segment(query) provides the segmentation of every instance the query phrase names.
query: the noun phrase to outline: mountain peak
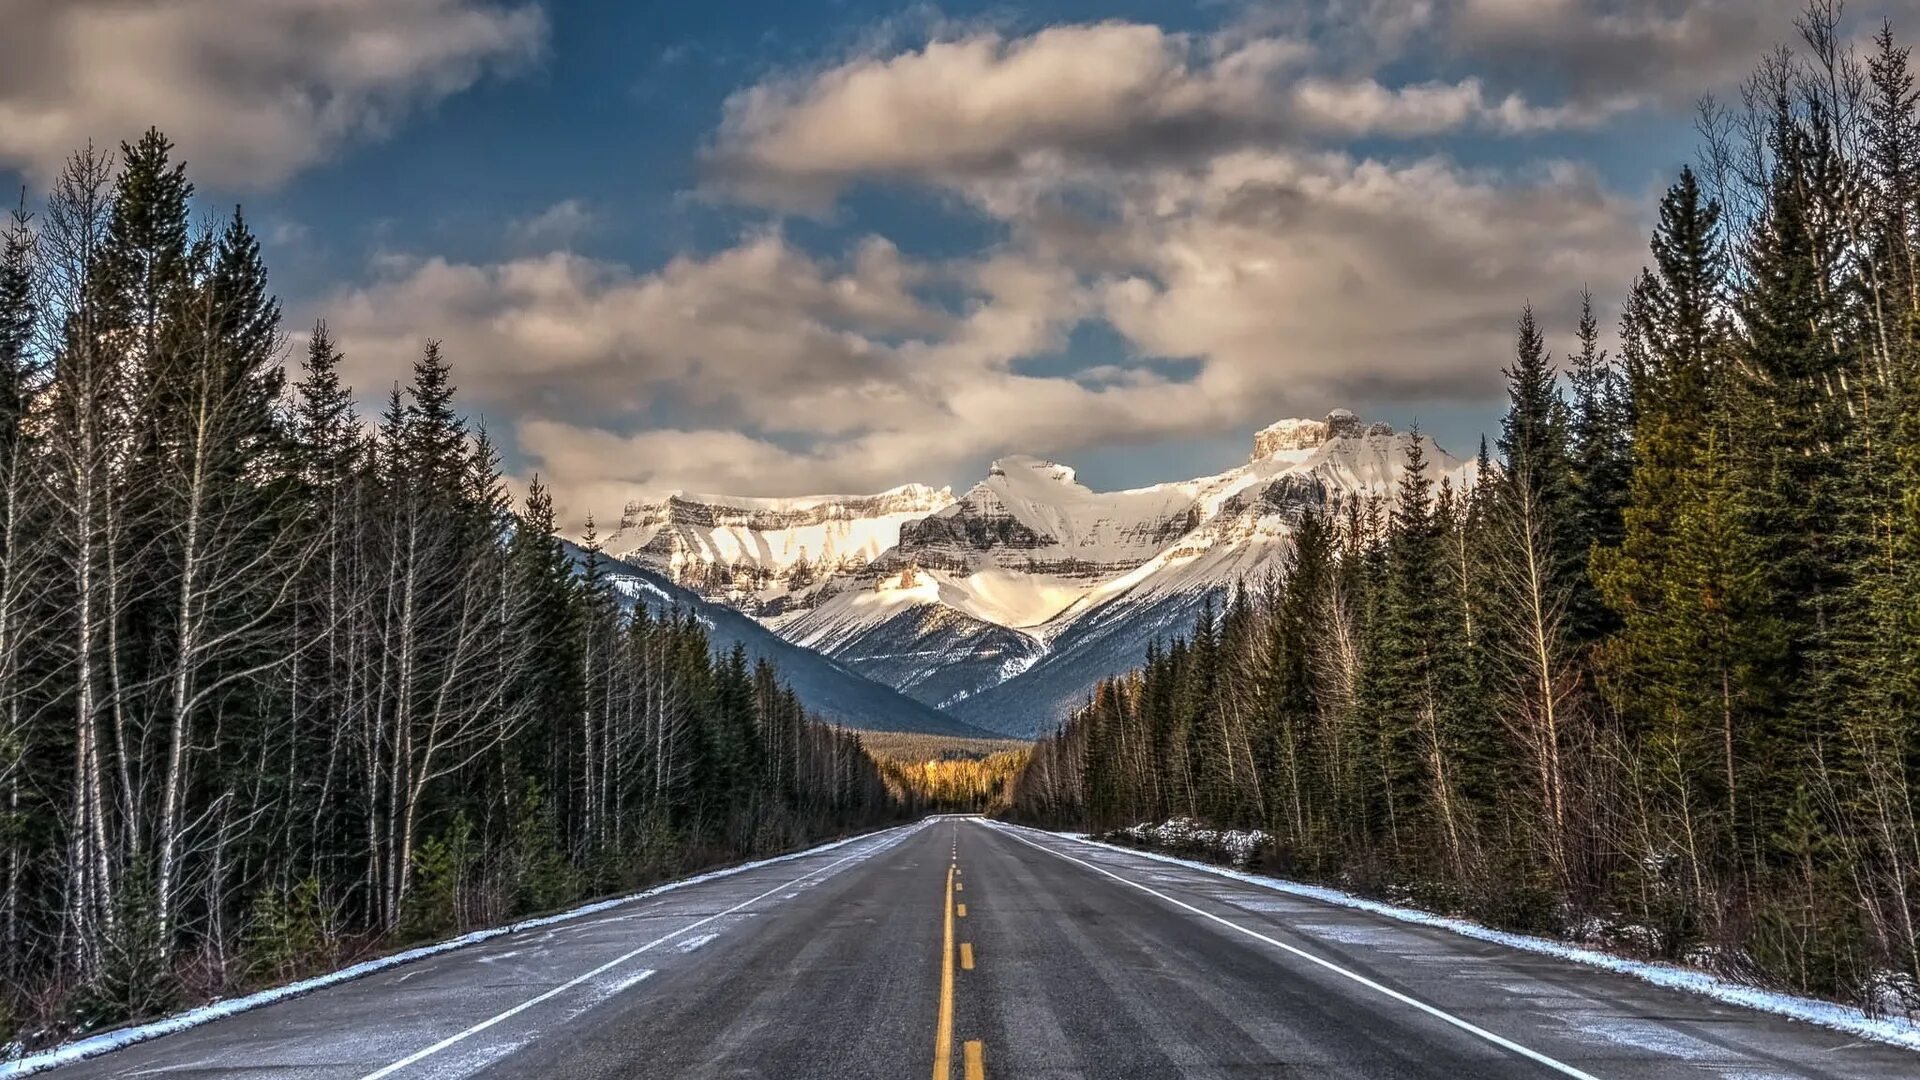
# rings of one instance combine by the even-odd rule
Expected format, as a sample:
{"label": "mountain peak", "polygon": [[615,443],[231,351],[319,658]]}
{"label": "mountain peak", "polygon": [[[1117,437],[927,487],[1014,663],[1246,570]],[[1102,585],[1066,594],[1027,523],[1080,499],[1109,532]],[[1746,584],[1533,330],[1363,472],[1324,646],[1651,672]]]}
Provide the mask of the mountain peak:
{"label": "mountain peak", "polygon": [[1283,419],[1255,433],[1251,460],[1256,461],[1278,452],[1312,450],[1335,438],[1358,436],[1365,431],[1359,417],[1349,409],[1337,408],[1328,413],[1324,420],[1297,418]]}
{"label": "mountain peak", "polygon": [[996,459],[989,467],[989,477],[1002,477],[1013,483],[1030,480],[1066,487],[1077,486],[1077,474],[1075,469],[1069,466],[1026,455],[1011,455]]}

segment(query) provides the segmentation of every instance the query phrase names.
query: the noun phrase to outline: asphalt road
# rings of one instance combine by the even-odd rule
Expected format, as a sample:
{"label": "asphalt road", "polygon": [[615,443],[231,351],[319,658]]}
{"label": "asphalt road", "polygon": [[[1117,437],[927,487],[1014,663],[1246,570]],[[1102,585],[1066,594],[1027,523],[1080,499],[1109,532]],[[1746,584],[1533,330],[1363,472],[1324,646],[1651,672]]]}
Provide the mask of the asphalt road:
{"label": "asphalt road", "polygon": [[1049,835],[944,818],[662,894],[567,923],[491,940],[54,1071],[52,1077],[499,1078],[859,1078],[1356,1077],[1849,1078],[1920,1076],[1920,1055],[1587,968]]}

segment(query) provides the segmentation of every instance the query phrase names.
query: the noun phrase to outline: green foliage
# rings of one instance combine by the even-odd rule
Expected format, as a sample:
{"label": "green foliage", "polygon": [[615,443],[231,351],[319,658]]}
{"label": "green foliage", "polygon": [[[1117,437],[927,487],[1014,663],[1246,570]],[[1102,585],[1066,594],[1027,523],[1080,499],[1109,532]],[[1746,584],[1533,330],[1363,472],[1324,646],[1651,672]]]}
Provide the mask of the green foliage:
{"label": "green foliage", "polygon": [[583,893],[580,875],[568,861],[558,841],[558,824],[536,781],[528,780],[516,805],[510,849],[516,889],[515,909],[522,915],[554,910]]}
{"label": "green foliage", "polygon": [[252,978],[265,983],[285,983],[314,972],[327,970],[338,963],[340,944],[336,910],[325,899],[319,877],[310,876],[285,887],[270,887],[259,892],[247,917],[245,954]]}
{"label": "green foliage", "polygon": [[68,1022],[82,1030],[166,1012],[182,998],[178,974],[165,961],[168,951],[156,913],[153,878],[150,869],[143,864],[131,868],[119,898],[112,931],[103,943],[97,968],[67,1003]]}
{"label": "green foliage", "polygon": [[473,827],[464,814],[458,814],[445,835],[429,837],[414,853],[413,881],[401,930],[409,937],[419,939],[441,937],[464,928],[465,914],[463,903],[475,855]]}

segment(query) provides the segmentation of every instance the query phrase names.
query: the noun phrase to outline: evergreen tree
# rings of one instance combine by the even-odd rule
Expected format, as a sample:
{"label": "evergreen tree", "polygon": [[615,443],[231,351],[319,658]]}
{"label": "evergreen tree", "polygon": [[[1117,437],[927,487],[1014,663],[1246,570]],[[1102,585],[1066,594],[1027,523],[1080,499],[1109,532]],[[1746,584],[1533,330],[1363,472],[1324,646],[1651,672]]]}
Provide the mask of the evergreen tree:
{"label": "evergreen tree", "polygon": [[29,724],[31,660],[27,643],[36,594],[42,592],[43,513],[37,474],[43,460],[27,416],[44,374],[37,369],[33,346],[40,315],[36,301],[35,239],[24,207],[14,212],[0,240],[0,975],[10,980],[26,977],[29,922],[24,907],[31,848],[27,834],[34,821],[28,810],[31,757]]}
{"label": "evergreen tree", "polygon": [[1874,39],[1875,50],[1868,63],[1870,89],[1866,97],[1866,152],[1864,164],[1870,184],[1867,190],[1872,210],[1868,222],[1869,253],[1862,277],[1883,341],[1878,343],[1884,355],[1910,336],[1913,315],[1920,302],[1920,259],[1916,259],[1914,239],[1920,228],[1920,124],[1916,124],[1920,101],[1909,62],[1910,50],[1896,42],[1890,22],[1884,22]]}
{"label": "evergreen tree", "polygon": [[1572,508],[1567,548],[1577,560],[1571,579],[1573,591],[1569,630],[1577,641],[1595,642],[1617,628],[1617,621],[1601,600],[1586,571],[1596,551],[1617,548],[1624,538],[1623,517],[1632,469],[1625,382],[1599,341],[1599,329],[1590,294],[1583,292],[1578,336],[1581,346],[1568,373],[1573,395],[1569,426],[1570,479]]}
{"label": "evergreen tree", "polygon": [[545,791],[565,792],[574,762],[568,751],[573,741],[572,720],[583,712],[586,689],[583,665],[586,622],[593,615],[576,580],[573,562],[557,537],[552,497],[537,475],[530,480],[521,513],[511,536],[508,555],[519,614],[514,630],[528,639],[528,662],[511,673],[514,681],[509,708],[532,719],[518,751],[518,775],[538,778]]}
{"label": "evergreen tree", "polygon": [[[1509,407],[1503,421],[1499,448],[1506,467],[1505,482],[1509,487],[1523,477],[1546,516],[1550,536],[1559,544],[1571,535],[1571,485],[1568,457],[1568,421],[1566,405],[1560,394],[1543,336],[1529,304],[1523,311],[1517,327],[1515,362],[1507,371]],[[1566,575],[1574,570],[1570,565],[1558,572]]]}
{"label": "evergreen tree", "polygon": [[1437,843],[1451,869],[1462,870],[1468,826],[1460,805],[1456,733],[1451,727],[1440,686],[1449,673],[1445,655],[1445,607],[1440,579],[1444,558],[1422,438],[1417,426],[1405,436],[1406,462],[1392,507],[1386,598],[1380,613],[1380,718],[1389,809],[1398,830],[1410,826],[1409,813],[1417,814],[1423,827],[1419,835],[1405,835],[1396,843]]}
{"label": "evergreen tree", "polygon": [[[1850,590],[1850,570],[1860,556],[1845,508],[1857,498],[1858,464],[1852,457],[1850,404],[1842,388],[1870,377],[1871,366],[1849,345],[1843,328],[1853,317],[1836,298],[1856,291],[1840,280],[1846,234],[1840,220],[1855,180],[1837,154],[1833,122],[1816,96],[1798,116],[1782,90],[1775,102],[1770,139],[1773,167],[1766,206],[1747,239],[1745,286],[1738,301],[1743,329],[1741,376],[1730,388],[1727,407],[1738,430],[1744,531],[1763,570],[1759,615],[1778,638],[1778,662],[1765,664],[1766,681],[1755,687],[1758,753],[1768,761],[1796,742],[1822,742],[1841,706],[1836,634]],[[1751,791],[1754,833],[1766,837],[1784,817],[1798,781],[1783,770],[1759,769]]]}
{"label": "evergreen tree", "polygon": [[34,294],[34,238],[31,228],[31,217],[23,208],[13,212],[5,232],[0,234],[0,454],[6,454],[9,461],[31,398],[34,357],[31,351],[39,314]]}

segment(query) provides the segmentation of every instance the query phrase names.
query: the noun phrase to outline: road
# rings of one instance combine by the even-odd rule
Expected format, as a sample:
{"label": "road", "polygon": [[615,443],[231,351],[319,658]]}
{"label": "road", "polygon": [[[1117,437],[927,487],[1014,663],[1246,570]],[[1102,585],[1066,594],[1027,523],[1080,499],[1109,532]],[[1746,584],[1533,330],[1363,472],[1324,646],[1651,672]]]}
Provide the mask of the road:
{"label": "road", "polygon": [[508,935],[53,1071],[54,1077],[261,1077],[339,1080],[454,1078],[981,1078],[1235,1077],[1476,1078],[1532,1077],[1905,1078],[1920,1076],[1920,1055],[1568,963],[1046,834],[949,817],[643,899],[565,924]]}

